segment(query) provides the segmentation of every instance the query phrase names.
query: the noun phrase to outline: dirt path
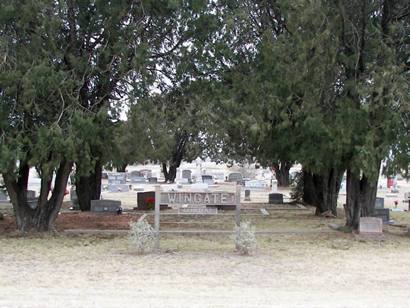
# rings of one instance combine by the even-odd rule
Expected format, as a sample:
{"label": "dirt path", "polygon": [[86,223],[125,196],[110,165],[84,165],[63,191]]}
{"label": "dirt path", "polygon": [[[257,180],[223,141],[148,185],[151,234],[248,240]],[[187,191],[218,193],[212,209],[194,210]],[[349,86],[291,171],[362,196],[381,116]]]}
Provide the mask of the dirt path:
{"label": "dirt path", "polygon": [[408,291],[410,262],[410,241],[406,238],[397,237],[387,238],[384,242],[358,241],[346,236],[342,238],[331,235],[310,235],[266,236],[260,239],[259,253],[251,257],[239,256],[232,251],[232,242],[225,237],[216,238],[194,237],[170,237],[162,240],[162,253],[143,256],[134,255],[126,238],[101,239],[93,237],[54,237],[42,239],[0,239],[0,307],[308,307],[408,307],[410,296]]}

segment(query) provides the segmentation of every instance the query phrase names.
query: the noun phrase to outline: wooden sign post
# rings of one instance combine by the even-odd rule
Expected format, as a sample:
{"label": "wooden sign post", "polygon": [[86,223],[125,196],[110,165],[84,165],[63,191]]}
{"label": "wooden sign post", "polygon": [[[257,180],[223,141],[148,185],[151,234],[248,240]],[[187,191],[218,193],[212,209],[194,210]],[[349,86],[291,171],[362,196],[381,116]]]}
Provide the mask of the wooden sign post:
{"label": "wooden sign post", "polygon": [[241,187],[240,185],[236,185],[236,213],[235,211],[236,224],[239,228],[240,224],[240,218],[241,204],[240,200],[241,196]]}
{"label": "wooden sign post", "polygon": [[160,247],[160,212],[161,192],[161,187],[160,185],[156,185],[155,188],[155,215],[154,226],[156,234],[156,245],[155,249],[159,251]]}

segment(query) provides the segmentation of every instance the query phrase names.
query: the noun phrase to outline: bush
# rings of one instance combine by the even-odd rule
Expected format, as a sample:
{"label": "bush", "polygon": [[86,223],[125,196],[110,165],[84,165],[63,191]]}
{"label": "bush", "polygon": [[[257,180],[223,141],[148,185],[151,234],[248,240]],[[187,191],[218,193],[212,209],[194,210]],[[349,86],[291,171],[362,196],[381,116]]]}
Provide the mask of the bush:
{"label": "bush", "polygon": [[243,255],[248,255],[254,252],[256,249],[257,242],[254,229],[251,225],[249,221],[245,221],[240,223],[240,226],[235,226],[235,242],[236,250]]}
{"label": "bush", "polygon": [[135,222],[130,222],[130,240],[135,248],[138,254],[143,254],[151,252],[155,246],[157,236],[155,231],[152,227],[146,220]]}

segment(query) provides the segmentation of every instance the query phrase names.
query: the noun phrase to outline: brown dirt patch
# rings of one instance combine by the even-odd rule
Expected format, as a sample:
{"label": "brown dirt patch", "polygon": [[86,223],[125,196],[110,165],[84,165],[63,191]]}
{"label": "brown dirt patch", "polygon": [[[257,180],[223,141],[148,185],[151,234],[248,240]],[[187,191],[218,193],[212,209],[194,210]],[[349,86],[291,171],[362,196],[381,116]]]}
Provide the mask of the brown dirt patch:
{"label": "brown dirt patch", "polygon": [[[141,214],[134,214],[124,213],[120,215],[112,214],[102,214],[78,212],[73,212],[71,213],[60,213],[56,221],[56,229],[59,231],[70,229],[91,229],[102,230],[106,229],[119,230],[125,230],[129,228],[129,221],[135,221],[139,218]],[[0,233],[2,234],[15,232],[16,230],[15,218],[10,215],[4,215],[4,219],[0,221]]]}

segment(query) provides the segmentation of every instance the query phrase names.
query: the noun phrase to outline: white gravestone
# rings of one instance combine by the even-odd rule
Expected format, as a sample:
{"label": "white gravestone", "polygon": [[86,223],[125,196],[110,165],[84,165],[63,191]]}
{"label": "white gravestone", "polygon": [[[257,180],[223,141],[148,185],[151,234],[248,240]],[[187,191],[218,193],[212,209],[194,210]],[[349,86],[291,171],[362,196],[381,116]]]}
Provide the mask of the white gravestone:
{"label": "white gravestone", "polygon": [[245,187],[246,189],[257,190],[265,190],[269,188],[269,186],[266,182],[258,180],[250,180],[245,182]]}
{"label": "white gravestone", "polygon": [[360,217],[359,229],[359,233],[362,234],[374,235],[378,235],[382,234],[383,230],[383,222],[381,218],[371,217],[362,217],[361,219]]}

